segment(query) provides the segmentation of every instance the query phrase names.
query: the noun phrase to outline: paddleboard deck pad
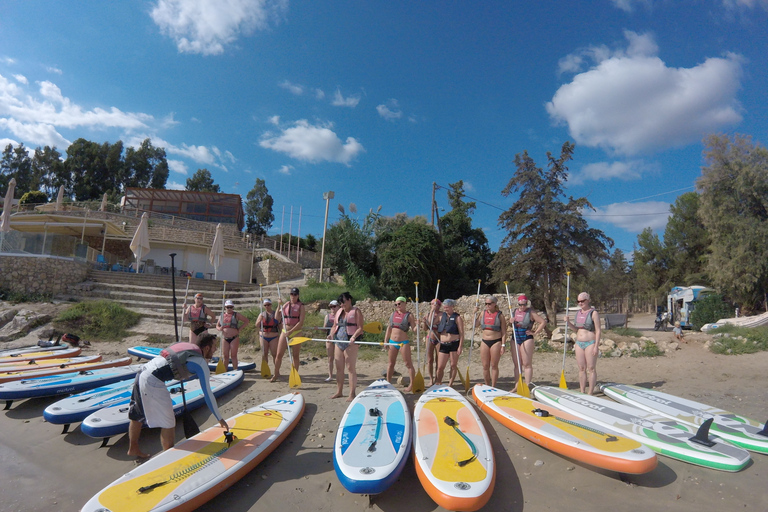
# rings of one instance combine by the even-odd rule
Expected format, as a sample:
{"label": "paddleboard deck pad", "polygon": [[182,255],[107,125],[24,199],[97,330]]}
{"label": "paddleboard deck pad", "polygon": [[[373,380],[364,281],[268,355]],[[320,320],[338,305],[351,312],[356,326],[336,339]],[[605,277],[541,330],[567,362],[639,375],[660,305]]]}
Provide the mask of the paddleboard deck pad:
{"label": "paddleboard deck pad", "polygon": [[64,350],[71,348],[71,345],[63,343],[61,344],[50,344],[54,342],[41,340],[38,345],[30,345],[0,350],[0,357],[12,356],[15,354],[24,354],[32,352]]}
{"label": "paddleboard deck pad", "polygon": [[64,434],[68,430],[66,426],[72,423],[83,421],[87,416],[103,408],[126,404],[130,402],[135,379],[131,378],[76,394],[58,401],[46,407],[43,413],[44,420],[52,424],[65,425]]}
{"label": "paddleboard deck pad", "polygon": [[768,454],[768,432],[765,424],[722,409],[679,397],[659,391],[626,384],[611,383],[600,386],[602,391],[611,398],[619,402],[661,415],[688,425],[698,428],[709,419],[714,419],[709,431],[736,446],[749,450]]}
{"label": "paddleboard deck pad", "polygon": [[5,355],[0,355],[0,364],[13,364],[33,360],[37,361],[49,359],[55,359],[75,357],[81,353],[82,349],[78,347],[62,347],[62,349],[55,349],[38,347],[38,351],[15,352]]}
{"label": "paddleboard deck pad", "polygon": [[[82,421],[81,430],[86,435],[96,438],[107,438],[128,432],[129,423],[128,414],[129,404],[122,404],[101,409],[89,415]],[[210,376],[210,383],[213,394],[217,397],[233,389],[243,381],[244,376],[243,371],[239,370],[235,372],[229,372]],[[204,398],[199,380],[195,379],[184,382],[187,409],[191,411],[204,405]],[[171,381],[166,385],[170,391],[175,415],[180,415],[183,411],[183,400],[179,383],[175,381]]]}
{"label": "paddleboard deck pad", "polygon": [[657,464],[657,456],[651,449],[637,441],[610,431],[595,424],[556,408],[516,394],[485,385],[478,384],[473,387],[473,397],[482,410],[506,427],[532,442],[563,456],[600,468],[627,474],[642,474],[653,470]]}
{"label": "paddleboard deck pad", "polygon": [[413,456],[417,475],[425,490],[436,503],[446,509],[457,511],[475,511],[485,506],[491,496],[495,483],[495,465],[491,443],[479,417],[470,403],[457,391],[447,385],[435,385],[426,390],[416,403],[414,411],[413,446]]}
{"label": "paddleboard deck pad", "polygon": [[262,461],[283,441],[299,422],[304,410],[304,399],[300,393],[291,393],[252,408],[226,420],[234,436],[231,443],[226,439],[223,430],[218,424],[185,441],[157,455],[115,481],[95,495],[81,510],[85,512],[133,512],[137,511],[170,512],[192,511],[209,501],[235,483]]}
{"label": "paddleboard deck pad", "polygon": [[[136,346],[128,349],[127,352],[131,355],[138,358],[139,360],[144,359],[148,360],[158,356],[163,349],[158,347],[142,346]],[[238,369],[244,371],[250,371],[256,368],[256,362],[239,362]],[[220,357],[213,356],[208,364],[210,370],[215,371]],[[233,371],[233,367],[230,361],[227,371]]]}
{"label": "paddleboard deck pad", "polygon": [[80,364],[101,361],[102,355],[91,355],[89,356],[79,356],[58,358],[38,359],[0,363],[0,375],[28,371],[65,365]]}
{"label": "paddleboard deck pad", "polygon": [[65,374],[76,371],[81,372],[129,365],[133,361],[129,356],[124,358],[107,361],[100,361],[87,363],[71,364],[64,364],[54,367],[36,369],[18,372],[10,372],[0,373],[0,383],[45,376]]}
{"label": "paddleboard deck pad", "polygon": [[411,445],[411,421],[409,411],[403,395],[385,380],[377,380],[355,397],[347,409],[342,419],[335,439],[333,459],[337,476],[344,487],[350,492],[358,494],[377,494],[382,492],[395,482],[404,468]]}
{"label": "paddleboard deck pad", "polygon": [[675,459],[713,469],[733,472],[741,470],[749,463],[750,457],[748,452],[701,431],[665,417],[612,401],[564,389],[546,386],[537,386],[533,390],[536,399],[546,404],[554,406],[643,443],[658,453]]}

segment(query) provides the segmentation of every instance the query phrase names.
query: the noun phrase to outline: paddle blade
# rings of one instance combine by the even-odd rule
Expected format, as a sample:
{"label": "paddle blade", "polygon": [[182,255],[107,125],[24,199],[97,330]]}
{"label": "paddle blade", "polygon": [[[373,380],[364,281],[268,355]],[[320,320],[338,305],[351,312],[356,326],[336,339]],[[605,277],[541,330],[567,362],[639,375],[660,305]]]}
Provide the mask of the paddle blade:
{"label": "paddle blade", "polygon": [[425,386],[424,379],[421,373],[420,368],[415,376],[414,381],[412,387],[412,393],[420,393],[425,390]]}
{"label": "paddle blade", "polygon": [[271,378],[271,372],[267,361],[263,360],[262,359],[261,372],[261,376],[264,378]]}
{"label": "paddle blade", "polygon": [[188,439],[200,433],[199,427],[194,420],[188,410],[185,409],[183,413],[183,425],[185,436]]}
{"label": "paddle blade", "polygon": [[562,371],[561,374],[560,378],[559,387],[562,389],[568,389],[566,380],[565,378],[564,371]]}
{"label": "paddle blade", "polygon": [[301,344],[307,341],[311,341],[315,339],[311,338],[305,337],[294,337],[296,338],[292,338],[288,344],[288,346],[293,346]]}
{"label": "paddle blade", "polygon": [[469,365],[466,370],[466,373],[464,378],[462,381],[463,384],[466,392],[470,392],[470,384],[469,369]]}
{"label": "paddle blade", "polygon": [[380,334],[383,330],[383,326],[381,322],[370,322],[372,323],[365,324],[363,328],[365,332],[375,334]]}
{"label": "paddle blade", "polygon": [[528,386],[524,381],[522,375],[519,376],[519,377],[517,389],[517,394],[523,397],[530,398],[530,390]]}
{"label": "paddle blade", "polygon": [[215,372],[215,374],[219,374],[227,372],[226,371],[226,367],[224,361],[224,359],[220,357],[217,364]]}
{"label": "paddle blade", "polygon": [[289,377],[289,387],[292,388],[297,388],[301,386],[301,379],[297,371],[292,365]]}

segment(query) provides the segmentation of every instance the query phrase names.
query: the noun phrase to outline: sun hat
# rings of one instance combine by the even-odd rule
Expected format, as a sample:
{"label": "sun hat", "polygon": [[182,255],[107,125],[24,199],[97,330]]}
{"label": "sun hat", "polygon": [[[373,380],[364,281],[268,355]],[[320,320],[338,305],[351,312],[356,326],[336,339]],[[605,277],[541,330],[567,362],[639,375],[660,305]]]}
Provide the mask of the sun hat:
{"label": "sun hat", "polygon": [[264,299],[263,304],[270,304],[271,306],[272,302],[269,298],[265,298],[267,299]]}
{"label": "sun hat", "polygon": [[225,307],[234,307],[234,304],[232,300],[226,300],[225,303]]}
{"label": "sun hat", "polygon": [[331,300],[329,304],[329,306],[338,306],[338,301],[336,300]]}

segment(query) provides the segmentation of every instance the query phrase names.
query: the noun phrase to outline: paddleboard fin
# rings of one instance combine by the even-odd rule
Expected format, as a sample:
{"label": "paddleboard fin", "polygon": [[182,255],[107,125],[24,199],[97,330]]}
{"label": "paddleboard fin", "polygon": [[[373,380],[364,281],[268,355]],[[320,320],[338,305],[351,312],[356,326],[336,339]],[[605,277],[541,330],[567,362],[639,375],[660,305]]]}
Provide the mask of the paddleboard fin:
{"label": "paddleboard fin", "polygon": [[768,423],[765,423],[763,429],[756,433],[756,435],[760,435],[763,436],[768,437]]}
{"label": "paddleboard fin", "polygon": [[102,439],[102,443],[100,446],[100,448],[106,447],[110,438],[108,437],[106,437]]}
{"label": "paddleboard fin", "polygon": [[710,447],[714,446],[716,443],[709,439],[709,431],[712,424],[715,418],[710,418],[704,422],[698,430],[696,435],[688,439],[691,441],[705,446]]}
{"label": "paddleboard fin", "polygon": [[63,426],[63,429],[61,433],[62,435],[68,433],[68,428],[69,430],[70,424],[68,423]]}
{"label": "paddleboard fin", "polygon": [[13,401],[14,400],[6,400],[6,404],[3,410],[9,410]]}

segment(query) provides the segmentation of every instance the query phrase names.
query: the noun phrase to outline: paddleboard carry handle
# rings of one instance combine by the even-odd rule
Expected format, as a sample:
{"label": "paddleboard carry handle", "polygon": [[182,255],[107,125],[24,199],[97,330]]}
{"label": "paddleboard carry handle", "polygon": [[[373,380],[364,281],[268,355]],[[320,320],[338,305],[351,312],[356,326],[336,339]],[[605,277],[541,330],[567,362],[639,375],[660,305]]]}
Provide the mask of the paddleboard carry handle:
{"label": "paddleboard carry handle", "polygon": [[692,436],[689,440],[695,443],[710,447],[714,446],[716,443],[709,439],[709,431],[712,424],[715,418],[709,418],[704,422],[698,430],[695,436]]}
{"label": "paddleboard carry handle", "polygon": [[447,425],[451,426],[467,443],[471,450],[473,456],[468,459],[456,462],[460,466],[458,467],[463,467],[475,460],[477,457],[477,451],[476,447],[472,441],[458,428],[459,426],[458,422],[449,416],[445,416],[444,421]]}
{"label": "paddleboard carry handle", "polygon": [[382,415],[381,411],[377,408],[373,408],[369,409],[369,414],[373,417],[377,417],[377,424],[374,436],[374,439],[367,451],[371,453],[376,451],[376,445],[381,431]]}
{"label": "paddleboard carry handle", "polygon": [[550,415],[548,411],[538,408],[532,411],[536,416],[541,417],[549,417]]}

